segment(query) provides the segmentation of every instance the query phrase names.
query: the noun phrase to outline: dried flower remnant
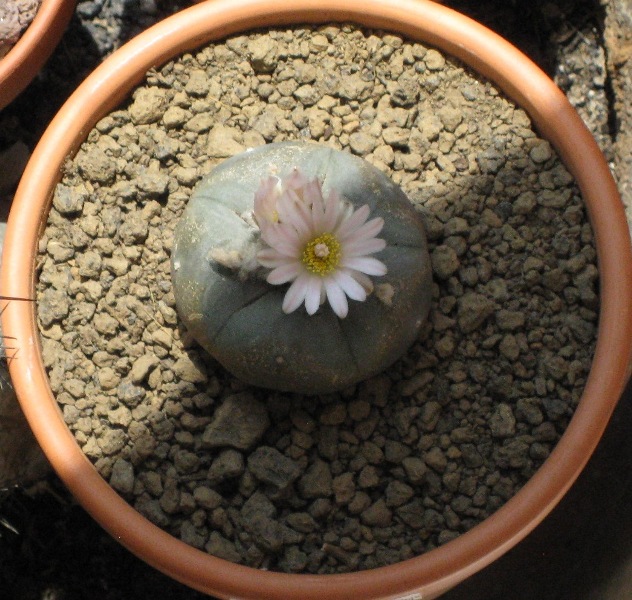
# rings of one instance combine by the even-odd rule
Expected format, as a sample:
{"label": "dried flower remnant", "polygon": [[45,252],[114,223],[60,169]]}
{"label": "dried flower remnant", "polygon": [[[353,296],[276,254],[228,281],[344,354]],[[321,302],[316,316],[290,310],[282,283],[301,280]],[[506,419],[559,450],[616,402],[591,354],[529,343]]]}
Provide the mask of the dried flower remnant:
{"label": "dried flower remnant", "polygon": [[384,276],[388,270],[381,261],[369,255],[384,249],[387,242],[377,237],[385,222],[381,217],[368,220],[370,210],[367,204],[355,210],[334,190],[324,197],[321,184],[317,178],[309,180],[297,167],[283,180],[273,176],[263,180],[255,195],[254,206],[254,217],[261,231],[261,238],[264,248],[256,255],[260,264],[271,270],[267,277],[267,282],[274,285],[291,284],[284,298],[282,308],[285,313],[291,313],[304,303],[308,314],[312,316],[326,299],[339,319],[348,315],[347,297],[357,301],[364,301],[373,290],[373,284],[369,276]]}
{"label": "dried flower remnant", "polygon": [[0,0],[0,58],[4,57],[18,40],[20,36],[34,18],[41,4],[41,0]]}

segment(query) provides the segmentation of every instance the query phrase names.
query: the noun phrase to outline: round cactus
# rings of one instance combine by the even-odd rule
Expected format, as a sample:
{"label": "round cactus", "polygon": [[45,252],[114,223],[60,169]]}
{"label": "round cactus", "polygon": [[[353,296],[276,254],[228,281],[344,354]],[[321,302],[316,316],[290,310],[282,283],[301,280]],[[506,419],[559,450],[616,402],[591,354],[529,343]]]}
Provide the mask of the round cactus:
{"label": "round cactus", "polygon": [[[347,153],[304,141],[269,144],[226,160],[198,184],[176,229],[171,265],[177,309],[182,320],[197,342],[239,379],[254,385],[285,391],[314,394],[335,392],[381,372],[410,347],[427,315],[431,296],[431,268],[423,222],[401,189],[368,162]],[[279,198],[283,182],[296,181],[297,177],[307,186],[284,194],[277,210],[268,200]],[[292,251],[275,237],[291,242]]]}

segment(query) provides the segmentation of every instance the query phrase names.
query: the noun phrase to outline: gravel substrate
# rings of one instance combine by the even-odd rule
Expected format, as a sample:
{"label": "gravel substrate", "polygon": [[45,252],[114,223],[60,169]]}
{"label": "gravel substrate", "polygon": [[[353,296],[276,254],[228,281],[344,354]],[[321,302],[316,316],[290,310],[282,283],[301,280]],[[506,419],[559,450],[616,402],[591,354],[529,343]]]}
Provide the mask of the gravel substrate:
{"label": "gravel substrate", "polygon": [[[336,573],[387,565],[428,551],[478,524],[514,495],[544,461],[566,427],[582,391],[594,347],[598,309],[596,256],[591,232],[576,185],[547,142],[537,138],[526,115],[488,84],[436,51],[393,35],[332,26],[235,37],[182,58],[151,74],[126,106],[101,120],[64,173],[40,246],[38,307],[44,353],[53,391],[77,440],[104,478],[146,517],[188,543],[216,555],[252,566],[291,572]],[[172,231],[196,182],[222,160],[252,146],[290,139],[310,139],[363,156],[399,183],[425,219],[432,253],[434,303],[428,323],[409,352],[383,374],[339,394],[314,397],[274,393],[248,387],[233,378],[190,340],[178,323],[170,279]]]}
{"label": "gravel substrate", "polygon": [[0,0],[0,59],[6,55],[19,39],[23,32],[33,20],[41,4],[41,0]]}

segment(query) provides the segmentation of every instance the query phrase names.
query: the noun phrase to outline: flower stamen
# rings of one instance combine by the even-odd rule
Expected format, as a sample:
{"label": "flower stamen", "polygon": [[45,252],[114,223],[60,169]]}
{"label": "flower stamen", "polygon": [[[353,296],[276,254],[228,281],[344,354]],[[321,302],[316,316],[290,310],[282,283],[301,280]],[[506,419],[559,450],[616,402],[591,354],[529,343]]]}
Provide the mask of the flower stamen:
{"label": "flower stamen", "polygon": [[341,244],[333,234],[329,233],[325,233],[308,242],[306,245],[302,255],[302,263],[308,271],[316,275],[323,277],[335,271],[339,264],[341,257]]}

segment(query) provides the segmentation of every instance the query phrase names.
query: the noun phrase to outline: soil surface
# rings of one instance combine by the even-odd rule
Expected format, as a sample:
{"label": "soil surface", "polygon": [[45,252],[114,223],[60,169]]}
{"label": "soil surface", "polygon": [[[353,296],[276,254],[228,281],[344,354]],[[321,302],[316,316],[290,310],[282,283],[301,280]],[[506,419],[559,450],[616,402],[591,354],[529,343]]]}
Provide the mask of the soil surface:
{"label": "soil surface", "polygon": [[[346,25],[237,36],[185,56],[152,73],[124,107],[101,119],[66,169],[41,240],[37,307],[50,383],[74,436],[105,479],[146,517],[193,546],[249,566],[294,572],[333,573],[384,566],[417,555],[448,541],[488,517],[522,486],[554,448],[579,399],[591,361],[597,322],[596,253],[578,190],[549,145],[532,131],[528,117],[493,88],[435,50]],[[250,147],[291,139],[308,139],[362,156],[399,184],[422,216],[428,232],[434,281],[431,316],[408,353],[381,375],[336,394],[309,396],[266,392],[241,384],[188,339],[174,311],[170,256],[174,228],[198,179],[223,160]]]}
{"label": "soil surface", "polygon": [[[0,537],[1,581],[11,598],[104,598],[169,596],[175,598],[196,598],[201,596],[169,580],[135,559],[99,529],[73,502],[54,478],[49,481],[47,491],[28,492],[23,488],[7,491],[1,499],[4,528]],[[517,6],[521,3],[490,2],[478,4],[476,8],[454,5],[492,27],[521,47],[558,81],[578,107],[607,154],[618,167],[618,178],[624,179],[625,153],[621,151],[627,121],[624,113],[619,120],[615,107],[625,107],[624,98],[629,80],[622,77],[631,62],[626,59],[626,25],[629,14],[624,2],[608,2],[605,7],[588,1],[581,3],[560,1]],[[76,16],[59,48],[42,74],[22,96],[18,110],[15,103],[0,114],[2,125],[2,149],[19,164],[60,104],[76,84],[109,52],[134,33],[184,5],[171,2],[79,2]],[[516,598],[546,597],[542,590],[533,595],[513,583]],[[607,480],[594,475],[590,483],[605,485]],[[566,595],[560,590],[553,598],[578,598],[577,594]],[[467,596],[492,598],[491,592],[480,597],[473,587]],[[12,186],[10,182],[2,187],[9,194]],[[24,105],[32,118],[24,119]],[[41,98],[45,96],[48,101],[42,106]],[[581,514],[574,522],[581,523]]]}

